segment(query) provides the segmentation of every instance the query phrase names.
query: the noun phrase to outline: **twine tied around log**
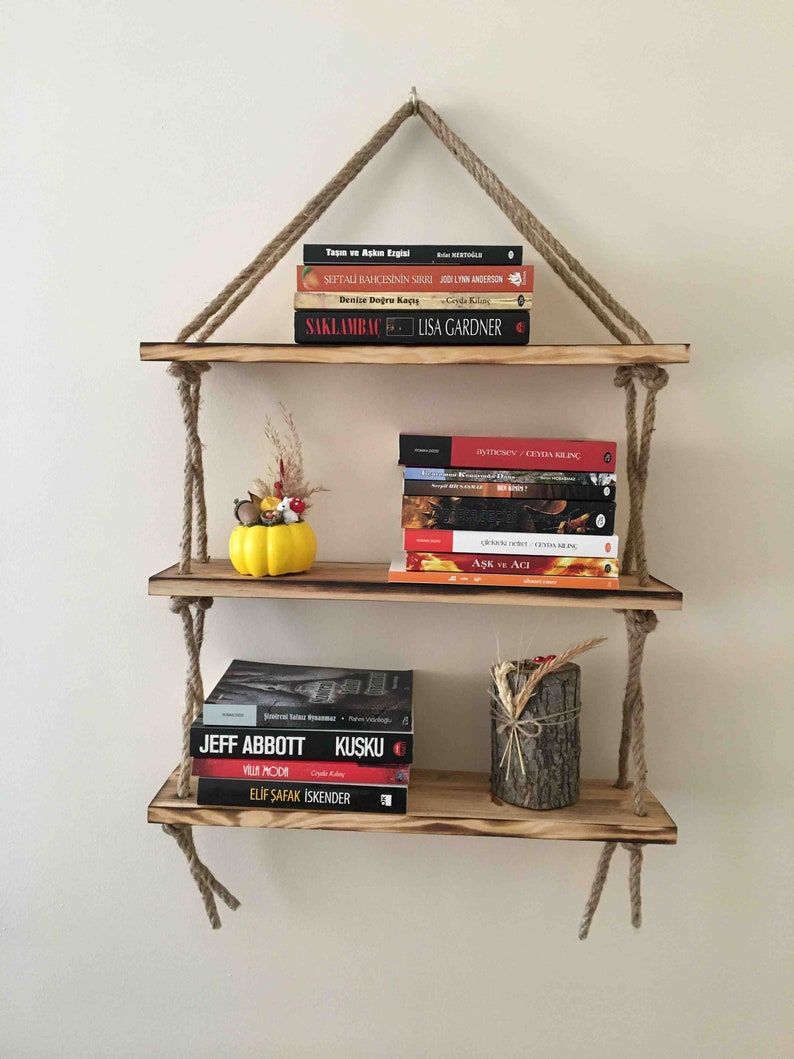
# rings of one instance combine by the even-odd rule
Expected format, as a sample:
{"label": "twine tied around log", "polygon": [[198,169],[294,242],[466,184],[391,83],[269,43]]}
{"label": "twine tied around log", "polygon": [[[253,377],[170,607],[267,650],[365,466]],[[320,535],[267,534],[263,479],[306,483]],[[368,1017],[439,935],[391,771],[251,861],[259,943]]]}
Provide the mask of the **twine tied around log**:
{"label": "twine tied around log", "polygon": [[[507,743],[499,763],[501,768],[506,763],[506,778],[510,779],[513,757],[517,759],[523,776],[526,777],[525,751],[521,743],[521,737],[532,740],[539,737],[546,726],[564,725],[570,723],[580,715],[580,707],[542,716],[522,719],[522,715],[531,697],[535,695],[542,680],[551,673],[559,669],[573,658],[603,643],[607,637],[597,637],[572,646],[562,653],[539,664],[527,674],[512,662],[507,661],[494,664],[490,670],[496,692],[491,689],[490,694],[496,705],[490,716],[495,720],[499,734],[508,732]],[[515,690],[509,678],[514,675]]]}

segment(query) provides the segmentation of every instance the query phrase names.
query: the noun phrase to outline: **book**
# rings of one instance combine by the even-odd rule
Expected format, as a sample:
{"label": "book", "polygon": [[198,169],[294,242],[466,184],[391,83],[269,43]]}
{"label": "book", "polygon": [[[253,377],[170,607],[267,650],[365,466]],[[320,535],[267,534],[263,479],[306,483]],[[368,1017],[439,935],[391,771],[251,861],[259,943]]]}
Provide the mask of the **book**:
{"label": "book", "polygon": [[340,812],[367,812],[389,814],[404,814],[407,810],[407,786],[376,786],[294,782],[274,783],[267,781],[250,781],[198,778],[196,804],[254,807],[270,810],[286,810]]}
{"label": "book", "polygon": [[457,265],[389,265],[345,265],[297,265],[297,291],[350,292],[380,290],[390,292],[404,291],[415,292],[478,292],[493,293],[500,292],[525,293],[533,290],[534,274],[533,267]]}
{"label": "book", "polygon": [[615,513],[615,502],[599,500],[532,499],[432,496],[402,496],[402,527],[413,529],[440,528],[564,534],[580,533],[608,535],[614,533]]}
{"label": "book", "polygon": [[346,763],[335,763],[319,761],[296,761],[272,759],[210,758],[193,758],[192,775],[220,779],[276,781],[294,781],[375,785],[405,784],[409,782],[410,766],[368,766]]}
{"label": "book", "polygon": [[391,564],[387,577],[388,583],[434,584],[468,586],[515,588],[546,588],[596,590],[616,590],[620,585],[617,577],[595,577],[532,575],[489,573],[463,573],[451,571],[432,570],[422,571],[407,570],[405,560],[396,560]]}
{"label": "book", "polygon": [[304,264],[454,264],[507,264],[522,265],[523,248],[519,246],[392,244],[303,244],[303,260]]}
{"label": "book", "polygon": [[519,497],[616,500],[616,474],[603,472],[586,473],[571,471],[480,470],[474,469],[404,467],[404,495],[467,495]]}
{"label": "book", "polygon": [[387,765],[410,764],[412,760],[413,733],[390,733],[372,734],[359,731],[274,729],[204,725],[200,716],[190,727],[190,755],[195,758],[257,758],[358,763],[368,765]]}
{"label": "book", "polygon": [[398,463],[412,467],[492,469],[505,468],[516,470],[573,470],[586,472],[615,471],[616,443],[612,441],[465,436],[445,436],[400,434]]}
{"label": "book", "polygon": [[605,557],[618,558],[618,537],[587,534],[514,533],[486,530],[482,531],[439,529],[404,529],[403,534],[405,552],[423,552],[481,554],[509,554],[575,556],[598,558]]}
{"label": "book", "polygon": [[502,311],[531,310],[533,293],[462,293],[458,292],[394,293],[381,292],[307,293],[294,294],[294,308],[308,310],[370,309],[375,310],[459,310],[476,311],[489,309]]}
{"label": "book", "polygon": [[412,572],[445,572],[505,574],[530,576],[615,578],[619,572],[618,560],[613,558],[543,555],[497,555],[419,552],[407,552],[404,557],[405,570]]}
{"label": "book", "polygon": [[296,343],[389,344],[430,345],[510,345],[527,344],[529,337],[529,313],[520,311],[480,311],[468,312],[455,310],[377,311],[372,310],[322,311],[299,311],[294,313],[294,335]]}
{"label": "book", "polygon": [[348,668],[312,667],[248,661],[234,659],[203,704],[203,721],[205,725],[247,726],[265,728],[327,729],[331,728],[399,732],[412,731],[412,671],[371,670]]}

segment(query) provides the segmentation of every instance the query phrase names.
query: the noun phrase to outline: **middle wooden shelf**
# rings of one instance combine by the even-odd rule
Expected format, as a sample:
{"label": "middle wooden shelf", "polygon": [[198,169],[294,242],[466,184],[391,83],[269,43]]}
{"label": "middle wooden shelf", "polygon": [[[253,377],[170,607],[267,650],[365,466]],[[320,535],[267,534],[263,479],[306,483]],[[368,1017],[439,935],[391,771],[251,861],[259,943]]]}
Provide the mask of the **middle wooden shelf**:
{"label": "middle wooden shelf", "polygon": [[272,577],[255,578],[237,573],[228,560],[212,559],[206,563],[193,559],[189,574],[181,574],[177,564],[153,575],[149,580],[149,594],[153,596],[287,598],[413,602],[464,603],[578,608],[678,610],[682,608],[682,593],[669,585],[653,578],[648,586],[641,586],[634,575],[620,576],[618,589],[496,588],[473,585],[452,586],[388,583],[388,563],[340,563],[318,562],[307,573]]}

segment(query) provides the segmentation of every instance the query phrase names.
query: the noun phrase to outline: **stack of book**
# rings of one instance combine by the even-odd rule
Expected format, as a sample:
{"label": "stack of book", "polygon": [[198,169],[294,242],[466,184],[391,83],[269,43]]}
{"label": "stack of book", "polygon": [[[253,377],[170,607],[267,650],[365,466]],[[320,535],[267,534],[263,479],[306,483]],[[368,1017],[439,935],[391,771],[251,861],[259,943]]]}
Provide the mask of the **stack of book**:
{"label": "stack of book", "polygon": [[295,342],[301,343],[342,344],[504,345],[526,344],[529,339],[529,321],[534,275],[532,266],[522,266],[521,246],[327,245],[305,244],[303,250],[304,264],[297,267],[297,292],[295,298]]}
{"label": "stack of book", "polygon": [[191,726],[190,748],[199,804],[318,811],[405,814],[413,747],[412,672],[309,667],[234,660],[204,704],[202,714]]}
{"label": "stack of book", "polygon": [[618,588],[618,539],[615,535],[616,444],[602,441],[480,437],[400,435],[399,461],[404,467],[402,514],[405,555],[391,563],[389,582],[449,584],[453,585],[606,590]]}

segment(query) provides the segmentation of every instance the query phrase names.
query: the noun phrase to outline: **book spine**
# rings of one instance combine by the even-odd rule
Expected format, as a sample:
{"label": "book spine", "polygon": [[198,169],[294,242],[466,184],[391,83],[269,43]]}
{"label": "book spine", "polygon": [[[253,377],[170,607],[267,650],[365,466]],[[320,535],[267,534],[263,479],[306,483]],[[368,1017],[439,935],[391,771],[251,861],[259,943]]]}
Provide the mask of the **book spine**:
{"label": "book spine", "polygon": [[431,293],[386,293],[347,292],[343,293],[295,293],[293,307],[297,310],[387,310],[391,311],[414,310],[460,310],[475,311],[488,310],[507,311],[530,310],[532,306],[532,293]]}
{"label": "book spine", "polygon": [[406,497],[417,496],[430,497],[434,496],[458,498],[474,497],[552,500],[615,500],[615,486],[580,485],[567,483],[553,484],[541,484],[505,482],[441,481],[414,479],[405,479],[403,492]]}
{"label": "book spine", "polygon": [[406,264],[521,265],[523,258],[523,247],[517,246],[379,244],[374,245],[354,244],[303,244],[303,264],[372,264],[383,265]]}
{"label": "book spine", "polygon": [[193,758],[259,758],[357,763],[369,765],[406,765],[412,761],[413,733],[398,734],[367,734],[356,732],[277,730],[250,728],[205,726],[199,720],[190,727],[190,753]]}
{"label": "book spine", "polygon": [[282,704],[237,703],[220,701],[216,702],[204,702],[202,710],[202,721],[205,726],[254,727],[271,729],[327,730],[379,732],[398,734],[412,729],[411,710],[391,708],[380,713],[369,711],[364,708],[346,708],[342,705],[335,705],[332,712],[324,712],[321,706],[314,707],[314,712],[309,711],[304,704],[291,704],[288,712]]}
{"label": "book spine", "polygon": [[411,766],[367,766],[345,763],[336,764],[319,761],[295,761],[272,759],[226,759],[193,758],[192,772],[194,776],[221,779],[273,781],[290,781],[376,785],[408,784]]}
{"label": "book spine", "polygon": [[404,466],[403,471],[403,479],[422,481],[428,480],[444,482],[503,483],[549,485],[610,486],[615,489],[617,481],[615,471],[590,473],[571,470],[559,470],[497,469],[434,467],[418,467]]}
{"label": "book spine", "polygon": [[555,576],[535,575],[459,573],[439,571],[418,572],[414,571],[390,570],[388,576],[389,583],[434,584],[443,584],[467,586],[523,588],[556,588],[594,590],[615,590],[620,586],[617,577],[602,577]]}
{"label": "book spine", "polygon": [[397,312],[366,310],[334,311],[328,310],[315,312],[299,310],[294,313],[294,334],[296,343],[395,345],[510,345],[527,344],[529,337],[529,316],[528,312],[462,311],[432,311],[422,310]]}
{"label": "book spine", "polygon": [[417,552],[408,552],[405,556],[405,570],[411,572],[432,572],[519,575],[527,576],[615,578],[619,572],[618,560],[611,558],[577,557],[563,557],[547,555],[489,555]]}
{"label": "book spine", "polygon": [[418,266],[393,265],[389,267],[365,265],[298,265],[296,271],[298,292],[345,292],[370,291],[450,292],[525,293],[533,290],[534,271],[532,266],[466,266],[445,264]]}
{"label": "book spine", "polygon": [[618,538],[614,536],[575,534],[521,533],[439,529],[404,529],[404,548],[405,552],[426,551],[449,553],[484,554],[579,556],[598,558],[605,557],[618,558]]}
{"label": "book spine", "polygon": [[555,534],[595,534],[608,535],[614,532],[615,504],[609,501],[535,500],[500,498],[425,496],[404,496],[402,502],[402,527],[408,529],[430,529],[439,528],[524,533],[529,532]]}
{"label": "book spine", "polygon": [[407,809],[407,788],[403,786],[362,786],[319,783],[250,781],[198,778],[196,804],[253,807],[270,810],[285,810],[339,812],[367,812],[389,814],[404,814]]}
{"label": "book spine", "polygon": [[582,472],[615,471],[616,443],[607,441],[555,439],[535,439],[491,437],[441,436],[400,434],[398,463],[415,467],[426,466],[436,468],[456,467],[481,469],[504,468],[515,470],[574,470]]}

